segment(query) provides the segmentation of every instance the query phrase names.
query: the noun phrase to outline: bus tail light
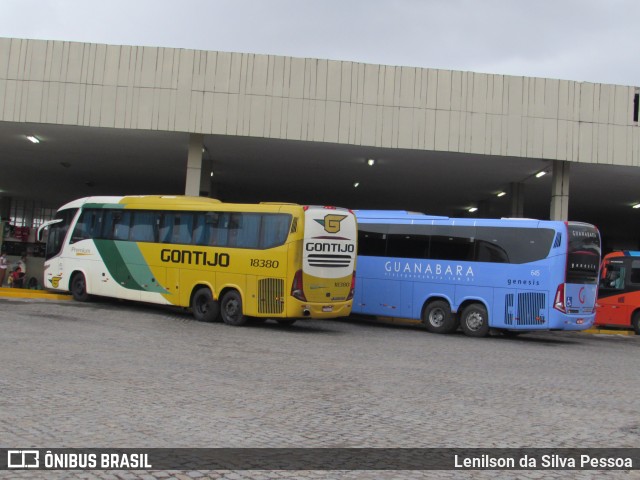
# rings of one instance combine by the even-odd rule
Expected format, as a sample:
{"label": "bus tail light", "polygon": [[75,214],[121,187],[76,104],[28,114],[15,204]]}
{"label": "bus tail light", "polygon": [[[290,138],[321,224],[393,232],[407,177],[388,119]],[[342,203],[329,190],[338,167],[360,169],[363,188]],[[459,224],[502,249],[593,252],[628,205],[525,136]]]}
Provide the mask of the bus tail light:
{"label": "bus tail light", "polygon": [[295,298],[301,301],[305,301],[306,303],[306,298],[304,293],[303,284],[303,270],[298,270],[295,275],[292,284],[291,291],[291,295]]}
{"label": "bus tail light", "polygon": [[566,313],[565,300],[565,284],[559,284],[556,293],[553,307],[563,313]]}
{"label": "bus tail light", "polygon": [[356,274],[355,269],[352,274],[352,278],[350,290],[346,300],[352,300],[354,296],[355,287],[356,283]]}

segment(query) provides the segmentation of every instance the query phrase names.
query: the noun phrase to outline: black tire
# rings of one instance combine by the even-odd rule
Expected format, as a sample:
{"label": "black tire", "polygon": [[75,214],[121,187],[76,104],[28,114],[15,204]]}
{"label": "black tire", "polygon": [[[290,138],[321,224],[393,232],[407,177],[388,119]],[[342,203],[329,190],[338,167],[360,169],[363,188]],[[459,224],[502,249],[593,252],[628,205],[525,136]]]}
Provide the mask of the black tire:
{"label": "black tire", "polygon": [[298,319],[278,319],[276,320],[279,325],[288,327],[289,326],[293,325],[297,320]]}
{"label": "black tire", "polygon": [[460,323],[462,329],[465,334],[472,337],[484,337],[488,335],[490,329],[489,326],[489,319],[487,310],[483,305],[475,303],[468,306],[462,312]]}
{"label": "black tire", "polygon": [[211,291],[205,287],[197,290],[193,295],[191,301],[191,309],[194,317],[197,321],[208,322],[214,322],[218,317],[220,310],[218,302],[214,300]]}
{"label": "black tire", "polygon": [[78,272],[74,274],[71,280],[70,285],[70,290],[74,300],[81,302],[86,302],[90,299],[90,295],[87,293],[86,286],[86,280],[83,274]]}
{"label": "black tire", "polygon": [[223,295],[220,303],[221,315],[224,323],[233,326],[240,326],[246,324],[248,319],[243,313],[242,306],[242,300],[240,294],[234,290],[230,290]]}
{"label": "black tire", "polygon": [[422,321],[428,331],[434,333],[453,333],[457,328],[457,322],[451,311],[451,309],[447,301],[437,300],[428,304],[423,312]]}
{"label": "black tire", "polygon": [[634,331],[636,335],[640,335],[640,312],[636,312],[633,316],[632,319],[631,324]]}

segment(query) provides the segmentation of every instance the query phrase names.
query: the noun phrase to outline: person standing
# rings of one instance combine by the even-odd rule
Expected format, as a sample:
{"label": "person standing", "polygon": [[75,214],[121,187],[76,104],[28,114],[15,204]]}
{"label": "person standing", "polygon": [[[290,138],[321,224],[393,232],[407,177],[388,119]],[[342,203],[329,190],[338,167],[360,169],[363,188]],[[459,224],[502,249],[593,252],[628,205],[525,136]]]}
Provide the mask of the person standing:
{"label": "person standing", "polygon": [[5,251],[0,254],[0,288],[3,285],[5,278],[7,272],[8,264]]}
{"label": "person standing", "polygon": [[18,261],[17,266],[19,266],[21,268],[21,272],[22,272],[24,276],[26,276],[27,270],[27,264],[26,266],[27,257],[26,255],[22,255],[21,259]]}

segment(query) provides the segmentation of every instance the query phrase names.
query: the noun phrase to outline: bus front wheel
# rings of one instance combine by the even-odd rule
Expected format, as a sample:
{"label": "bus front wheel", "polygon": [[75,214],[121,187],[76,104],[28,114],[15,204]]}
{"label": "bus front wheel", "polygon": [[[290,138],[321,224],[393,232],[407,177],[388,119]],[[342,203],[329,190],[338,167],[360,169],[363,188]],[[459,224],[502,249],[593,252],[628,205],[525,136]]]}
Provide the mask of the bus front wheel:
{"label": "bus front wheel", "polygon": [[447,301],[437,300],[428,304],[424,311],[422,320],[427,330],[433,333],[453,333],[457,328],[457,324]]}
{"label": "bus front wheel", "polygon": [[633,329],[636,335],[640,335],[640,312],[636,312],[633,317],[631,323]]}
{"label": "bus front wheel", "polygon": [[86,281],[85,277],[82,273],[78,272],[73,275],[71,282],[70,288],[73,298],[77,301],[84,302],[88,301],[90,296],[87,292],[86,287]]}
{"label": "bus front wheel", "polygon": [[466,307],[463,311],[461,317],[461,328],[466,335],[474,337],[483,337],[489,334],[489,322],[488,313],[485,307],[479,304],[473,304]]}
{"label": "bus front wheel", "polygon": [[194,318],[198,321],[207,322],[214,322],[218,316],[219,312],[219,304],[215,301],[209,288],[199,288],[193,295],[191,302],[191,307]]}
{"label": "bus front wheel", "polygon": [[224,323],[233,326],[240,326],[247,323],[247,317],[243,314],[242,307],[242,300],[240,295],[235,289],[227,292],[222,296],[221,305],[221,313]]}

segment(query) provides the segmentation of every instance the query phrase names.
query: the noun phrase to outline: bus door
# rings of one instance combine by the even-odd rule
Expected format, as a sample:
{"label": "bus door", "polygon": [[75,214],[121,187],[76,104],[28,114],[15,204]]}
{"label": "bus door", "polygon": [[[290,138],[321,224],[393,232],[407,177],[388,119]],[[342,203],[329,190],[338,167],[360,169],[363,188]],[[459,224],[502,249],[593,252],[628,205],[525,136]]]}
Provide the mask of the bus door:
{"label": "bus door", "polygon": [[602,265],[600,277],[600,281],[597,306],[597,318],[596,323],[602,325],[629,325],[630,307],[627,297],[630,292],[627,289],[629,265],[629,259],[622,257],[615,257],[610,259],[605,259]]}

